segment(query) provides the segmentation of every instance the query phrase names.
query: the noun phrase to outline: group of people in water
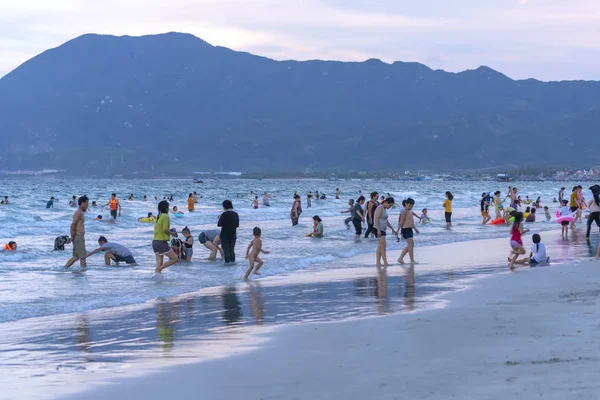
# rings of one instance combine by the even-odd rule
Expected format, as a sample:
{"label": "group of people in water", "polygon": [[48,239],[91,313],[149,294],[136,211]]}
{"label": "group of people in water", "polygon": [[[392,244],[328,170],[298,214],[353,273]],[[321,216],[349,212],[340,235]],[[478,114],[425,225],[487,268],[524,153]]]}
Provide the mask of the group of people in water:
{"label": "group of people in water", "polygon": [[[388,212],[392,207],[399,207],[389,193],[381,198],[378,192],[370,193],[368,201],[360,190],[358,198],[349,201],[349,208],[340,212],[350,215],[345,221],[347,227],[353,226],[355,240],[372,237],[377,239],[376,267],[389,266],[387,258],[387,242],[388,230],[398,241],[403,240],[406,244],[397,261],[404,265],[407,254],[411,264],[415,263],[414,250],[414,234],[421,234],[418,226],[432,222],[425,207],[420,214],[414,212],[415,200],[409,197],[401,202],[397,227],[390,220]],[[550,261],[539,233],[532,236],[533,245],[528,256],[523,244],[522,235],[529,231],[522,223],[536,221],[536,210],[542,208],[540,196],[534,201],[527,196],[522,202],[517,187],[510,187],[504,197],[500,191],[482,193],[480,204],[483,224],[510,224],[510,255],[508,259],[511,269],[520,264],[546,264]],[[172,195],[158,202],[156,217],[151,213],[140,219],[154,224],[152,247],[156,261],[155,272],[159,273],[181,261],[192,261],[194,240],[187,226],[182,229],[180,239],[177,230],[171,227],[169,214],[180,214],[176,207],[171,208],[168,200],[173,200]],[[66,264],[67,269],[79,260],[82,269],[87,266],[86,259],[102,251],[106,265],[124,263],[130,266],[138,265],[131,250],[102,236],[98,240],[98,247],[88,254],[85,243],[85,214],[96,202],[89,203],[87,196],[73,197],[69,205],[77,204],[70,228],[70,234],[55,238],[54,250],[63,250],[66,244],[73,244],[73,254]],[[198,234],[198,241],[210,251],[209,260],[216,260],[218,252],[227,266],[236,263],[235,249],[240,218],[229,199],[222,202],[223,211],[218,218],[217,229],[204,230]],[[600,228],[600,186],[596,185],[590,187],[593,197],[586,203],[581,186],[575,186],[567,200],[564,187],[552,201],[559,204],[556,217],[561,224],[563,237],[582,220],[583,211],[588,209],[586,238],[590,235],[591,225],[595,222]],[[263,263],[260,254],[270,254],[263,249],[261,228],[255,226],[252,239],[246,250],[248,268],[243,279],[248,279],[251,273],[259,274]],[[299,193],[294,193],[290,216],[293,226],[298,225],[302,210],[302,201]],[[113,222],[121,215],[121,203],[114,192],[102,207],[108,207]],[[446,227],[451,229],[453,193],[447,191],[442,205]],[[319,215],[313,215],[313,229],[306,236],[317,238],[324,238],[324,223]],[[188,212],[194,212],[198,200],[198,195],[194,192],[188,195]],[[313,199],[326,200],[326,196],[317,192],[315,197],[311,191],[306,198],[306,207],[310,209]],[[11,241],[4,245],[4,251],[17,251],[17,242]],[[262,206],[271,206],[268,193],[264,192]],[[548,206],[543,206],[545,219],[549,221],[551,217]],[[258,196],[253,194],[252,208],[258,208]],[[45,207],[52,208],[55,200],[52,196]],[[493,206],[496,219],[492,219],[490,210]],[[337,188],[336,198],[340,198],[341,191]],[[596,256],[600,258],[600,247]],[[128,200],[134,200],[132,193]],[[6,195],[4,202],[9,203]]]}

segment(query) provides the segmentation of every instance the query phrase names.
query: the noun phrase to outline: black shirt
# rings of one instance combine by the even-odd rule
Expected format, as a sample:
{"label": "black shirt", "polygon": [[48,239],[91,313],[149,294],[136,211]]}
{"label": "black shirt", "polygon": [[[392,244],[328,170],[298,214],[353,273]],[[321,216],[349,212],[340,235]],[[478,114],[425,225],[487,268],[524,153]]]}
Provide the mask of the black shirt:
{"label": "black shirt", "polygon": [[232,239],[236,238],[236,231],[239,226],[239,217],[237,213],[233,210],[229,210],[222,213],[220,217],[218,222],[218,226],[221,227],[221,231],[220,236],[221,240],[226,239]]}

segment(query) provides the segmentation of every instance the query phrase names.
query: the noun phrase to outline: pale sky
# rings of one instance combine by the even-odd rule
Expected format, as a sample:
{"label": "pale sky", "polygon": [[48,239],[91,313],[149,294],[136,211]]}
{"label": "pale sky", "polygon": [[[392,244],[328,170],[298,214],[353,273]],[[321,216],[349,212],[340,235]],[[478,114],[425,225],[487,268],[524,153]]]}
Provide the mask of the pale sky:
{"label": "pale sky", "polygon": [[417,61],[432,67],[455,72],[487,65],[513,78],[535,78],[545,80],[583,79],[600,80],[600,0],[0,0],[0,77],[28,59],[49,48],[55,47],[84,33],[96,33],[120,35],[142,35],[174,31],[191,33],[211,43],[276,59],[322,59],[356,61],[377,58],[387,62],[400,61]]}

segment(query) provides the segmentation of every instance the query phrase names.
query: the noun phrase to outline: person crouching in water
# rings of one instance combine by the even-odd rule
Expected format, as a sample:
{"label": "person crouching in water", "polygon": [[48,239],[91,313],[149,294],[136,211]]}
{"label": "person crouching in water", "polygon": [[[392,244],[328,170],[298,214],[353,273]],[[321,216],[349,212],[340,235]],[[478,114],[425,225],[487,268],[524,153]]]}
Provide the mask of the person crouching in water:
{"label": "person crouching in water", "polygon": [[513,225],[510,230],[511,236],[510,242],[512,259],[511,257],[508,258],[510,270],[514,269],[515,263],[520,264],[524,262],[517,262],[518,257],[525,254],[526,252],[523,246],[522,234],[528,232],[528,229],[524,229],[522,223],[523,217],[523,213],[519,212],[513,212],[514,220]]}
{"label": "person crouching in water", "polygon": [[322,223],[322,219],[317,215],[313,216],[313,232],[306,235],[306,236],[316,238],[322,238],[324,235],[324,228]]}
{"label": "person crouching in water", "polygon": [[137,266],[137,263],[132,254],[131,250],[117,243],[109,242],[104,236],[99,236],[98,242],[100,247],[87,254],[87,258],[101,251],[105,252],[104,257],[105,261],[105,265],[111,265],[111,261],[115,262],[118,266],[120,262],[125,262],[129,266]]}

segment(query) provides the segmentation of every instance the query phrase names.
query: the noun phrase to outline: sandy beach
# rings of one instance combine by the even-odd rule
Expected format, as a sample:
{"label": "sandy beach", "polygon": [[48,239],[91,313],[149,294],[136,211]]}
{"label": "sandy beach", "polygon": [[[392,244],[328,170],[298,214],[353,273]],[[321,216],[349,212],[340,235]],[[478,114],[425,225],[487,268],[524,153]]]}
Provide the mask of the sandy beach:
{"label": "sandy beach", "polygon": [[450,292],[442,297],[448,303],[442,308],[330,323],[295,324],[264,333],[268,340],[254,350],[233,356],[195,364],[171,367],[142,377],[109,381],[106,385],[66,398],[79,399],[128,399],[132,398],[223,399],[239,398],[256,399],[444,399],[451,398],[474,399],[549,398],[555,399],[596,398],[599,387],[595,365],[600,358],[598,347],[600,332],[597,328],[600,263],[593,261],[491,274],[465,290]]}

